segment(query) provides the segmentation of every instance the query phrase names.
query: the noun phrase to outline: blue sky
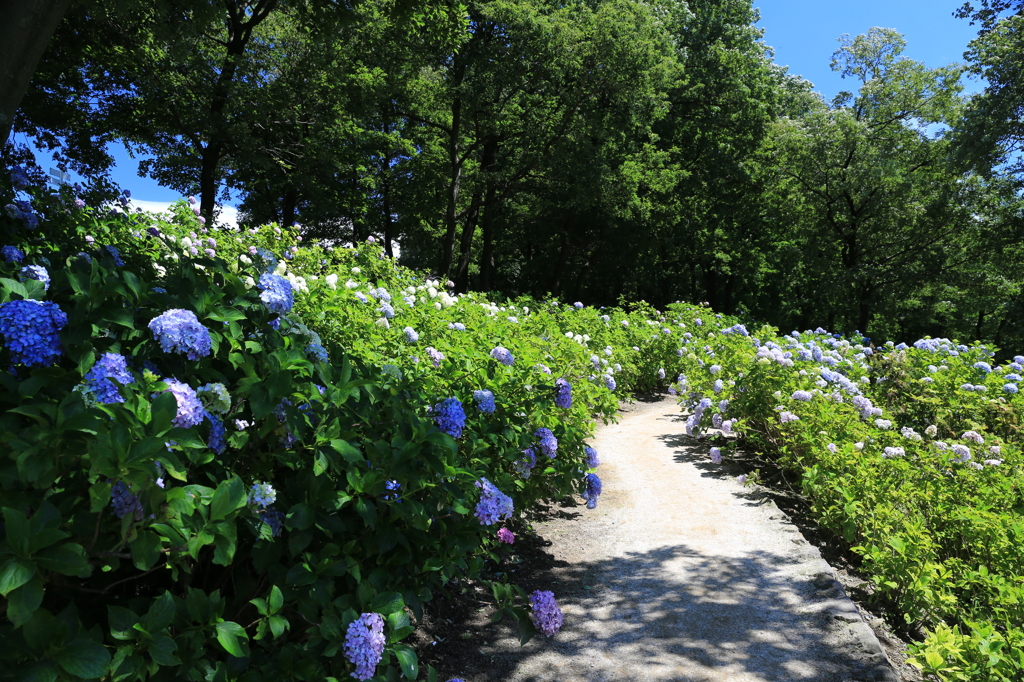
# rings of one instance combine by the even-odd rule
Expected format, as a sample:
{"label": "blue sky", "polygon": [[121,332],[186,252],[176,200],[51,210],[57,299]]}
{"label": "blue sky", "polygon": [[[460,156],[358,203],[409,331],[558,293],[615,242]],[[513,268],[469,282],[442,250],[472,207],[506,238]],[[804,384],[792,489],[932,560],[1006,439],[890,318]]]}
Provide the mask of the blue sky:
{"label": "blue sky", "polygon": [[[827,100],[843,89],[851,87],[829,68],[830,57],[838,46],[837,40],[844,32],[854,36],[876,26],[896,29],[905,35],[907,45],[904,55],[934,67],[960,61],[969,41],[975,37],[977,31],[968,21],[954,18],[952,13],[964,0],[780,0],[755,0],[754,5],[762,14],[759,26],[765,30],[764,41],[775,49],[775,63],[790,66],[790,72],[810,80]],[[116,162],[113,178],[119,185],[132,191],[133,198],[150,202],[171,202],[180,198],[179,193],[162,187],[153,180],[137,176],[138,161],[130,158],[123,149],[112,149]],[[977,91],[982,87],[978,81],[965,81],[968,91]]]}
{"label": "blue sky", "polygon": [[[816,89],[829,100],[841,90],[850,88],[838,74],[831,71],[829,65],[831,56],[838,46],[837,40],[844,32],[853,36],[867,32],[872,27],[894,28],[903,34],[907,42],[904,56],[923,62],[930,68],[963,61],[962,55],[968,44],[977,34],[977,26],[972,27],[967,20],[954,18],[951,13],[963,4],[963,0],[790,0],[755,0],[753,4],[760,11],[765,43],[775,49],[774,63],[789,66],[792,74],[800,75],[813,83]],[[967,91],[979,91],[982,84],[975,80],[966,80]]]}

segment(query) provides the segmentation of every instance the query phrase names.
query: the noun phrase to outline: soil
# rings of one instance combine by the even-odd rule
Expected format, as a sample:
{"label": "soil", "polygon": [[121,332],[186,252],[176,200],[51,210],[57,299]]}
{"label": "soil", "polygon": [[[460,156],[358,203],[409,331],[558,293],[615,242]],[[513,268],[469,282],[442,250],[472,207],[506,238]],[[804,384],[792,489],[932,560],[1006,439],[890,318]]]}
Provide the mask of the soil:
{"label": "soil", "polygon": [[[518,671],[523,655],[508,644],[517,638],[516,624],[509,616],[496,623],[490,622],[495,610],[491,591],[478,581],[452,581],[427,604],[423,617],[409,643],[417,649],[423,670],[429,664],[437,670],[441,681],[459,677],[467,682],[481,682],[523,679]],[[502,548],[501,561],[488,566],[484,578],[492,579],[506,578],[529,594],[535,590],[551,590],[561,603],[592,599],[601,588],[601,578],[575,560],[566,561],[566,543],[573,552],[586,553],[593,524],[588,525],[584,503],[578,499],[568,498],[537,506],[521,526],[511,528],[516,534],[516,544]],[[876,636],[897,676],[906,682],[923,681],[920,671],[906,663],[907,644],[914,635],[901,628],[901,615],[873,600],[869,583],[858,572],[858,557],[844,540],[816,526],[808,504],[799,493],[792,475],[780,469],[771,459],[749,449],[731,460],[730,475],[758,470],[760,480],[751,495],[769,498],[833,569],[832,573]],[[651,394],[621,406],[622,417],[665,401],[665,396]],[[525,679],[560,680],[558,672],[549,677],[542,675]],[[704,440],[705,447],[715,443]],[[610,492],[606,481],[605,496]]]}

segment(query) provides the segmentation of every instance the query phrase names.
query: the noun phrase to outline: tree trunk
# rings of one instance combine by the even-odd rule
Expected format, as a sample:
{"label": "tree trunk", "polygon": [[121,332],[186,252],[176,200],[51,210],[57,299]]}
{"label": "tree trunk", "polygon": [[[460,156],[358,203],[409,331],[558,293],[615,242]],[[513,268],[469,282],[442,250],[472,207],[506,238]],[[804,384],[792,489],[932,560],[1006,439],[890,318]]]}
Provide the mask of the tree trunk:
{"label": "tree trunk", "polygon": [[289,227],[295,223],[296,219],[296,212],[298,200],[298,192],[293,186],[286,190],[282,201],[281,220],[281,227]]}
{"label": "tree trunk", "polygon": [[871,336],[868,332],[868,326],[870,321],[871,311],[870,299],[872,291],[870,286],[862,286],[858,304],[858,331],[867,336]]}
{"label": "tree trunk", "polygon": [[222,147],[221,143],[209,144],[202,150],[199,182],[200,190],[200,214],[205,218],[207,225],[212,226],[218,185],[218,169],[222,155]]}
{"label": "tree trunk", "polygon": [[571,240],[570,227],[572,219],[572,214],[566,220],[558,259],[555,266],[552,280],[551,291],[556,296],[561,295],[562,281],[571,249]]}
{"label": "tree trunk", "polygon": [[482,291],[489,291],[493,288],[495,269],[494,246],[494,220],[497,209],[496,194],[496,185],[497,181],[494,175],[497,169],[498,139],[490,136],[484,143],[482,165],[486,175],[486,187],[483,208],[482,230],[483,234],[483,246],[480,266],[481,276],[480,283]]}
{"label": "tree trunk", "polygon": [[468,268],[470,260],[472,241],[480,213],[480,196],[478,192],[473,197],[466,221],[463,227],[460,245],[460,258],[454,279],[457,291],[464,292],[468,291]]}
{"label": "tree trunk", "polygon": [[70,5],[71,0],[4,0],[0,5],[0,146],[5,144],[11,133],[14,117],[26,92],[40,60],[54,32]]}

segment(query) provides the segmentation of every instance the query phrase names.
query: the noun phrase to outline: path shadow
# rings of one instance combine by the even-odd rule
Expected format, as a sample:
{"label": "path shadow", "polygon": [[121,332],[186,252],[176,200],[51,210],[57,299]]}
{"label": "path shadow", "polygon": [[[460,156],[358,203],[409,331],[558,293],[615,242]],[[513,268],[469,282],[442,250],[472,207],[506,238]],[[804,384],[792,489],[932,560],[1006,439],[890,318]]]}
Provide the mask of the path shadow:
{"label": "path shadow", "polygon": [[868,649],[849,646],[849,636],[838,642],[836,630],[847,626],[823,607],[820,612],[801,613],[796,604],[816,604],[833,595],[818,589],[810,579],[802,582],[779,570],[799,560],[766,552],[754,552],[743,558],[707,555],[679,545],[602,561],[554,565],[536,588],[554,591],[566,617],[562,632],[550,639],[540,636],[520,649],[510,622],[480,630],[478,669],[460,670],[459,675],[470,682],[513,679],[524,682],[594,682],[637,680],[761,680],[768,682],[795,680],[834,681],[891,679],[891,669],[883,659],[869,655]]}

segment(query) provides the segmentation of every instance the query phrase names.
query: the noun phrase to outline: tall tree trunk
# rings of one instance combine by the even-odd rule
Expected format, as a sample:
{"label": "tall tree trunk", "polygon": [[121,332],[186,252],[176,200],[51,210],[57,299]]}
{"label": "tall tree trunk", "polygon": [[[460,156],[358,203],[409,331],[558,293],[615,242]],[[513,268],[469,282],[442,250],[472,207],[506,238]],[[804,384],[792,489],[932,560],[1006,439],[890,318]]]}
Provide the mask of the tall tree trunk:
{"label": "tall tree trunk", "polygon": [[870,336],[868,330],[871,314],[871,307],[870,300],[872,292],[871,286],[863,285],[861,289],[858,304],[858,329],[863,335]]}
{"label": "tall tree trunk", "polygon": [[71,3],[71,0],[4,0],[0,5],[0,147],[5,144],[11,132],[14,118],[49,41]]}
{"label": "tall tree trunk", "polygon": [[208,225],[212,226],[218,186],[218,170],[222,156],[222,144],[213,142],[202,149],[199,183],[200,187],[200,213],[205,219]]}
{"label": "tall tree trunk", "polygon": [[477,224],[480,211],[481,198],[478,191],[473,197],[466,221],[463,227],[460,245],[460,257],[454,280],[458,291],[463,292],[468,291],[468,270],[471,253],[472,240]]}
{"label": "tall tree trunk", "polygon": [[559,256],[554,269],[551,287],[552,293],[557,296],[561,294],[562,282],[572,245],[570,228],[572,219],[572,213],[566,219],[562,240],[559,252]]}
{"label": "tall tree trunk", "polygon": [[281,222],[281,227],[289,227],[295,223],[296,219],[296,214],[298,199],[298,191],[293,187],[289,187],[286,191],[282,201]]}
{"label": "tall tree trunk", "polygon": [[483,247],[481,255],[480,269],[481,273],[480,283],[482,291],[490,291],[493,287],[495,270],[494,233],[495,214],[497,210],[496,191],[497,180],[495,176],[497,168],[498,139],[492,136],[485,141],[483,152],[482,165],[486,173],[486,186],[483,209],[482,231],[483,235]]}
{"label": "tall tree trunk", "polygon": [[[462,161],[460,157],[460,141],[462,117],[462,99],[457,96],[454,100],[452,106],[452,121],[449,133],[448,146],[449,179],[447,190],[447,200],[445,216],[445,235],[442,246],[439,271],[445,280],[450,279],[454,256],[454,250],[457,231],[458,211],[458,202],[462,176]],[[465,67],[457,68],[456,87],[461,82]]]}

